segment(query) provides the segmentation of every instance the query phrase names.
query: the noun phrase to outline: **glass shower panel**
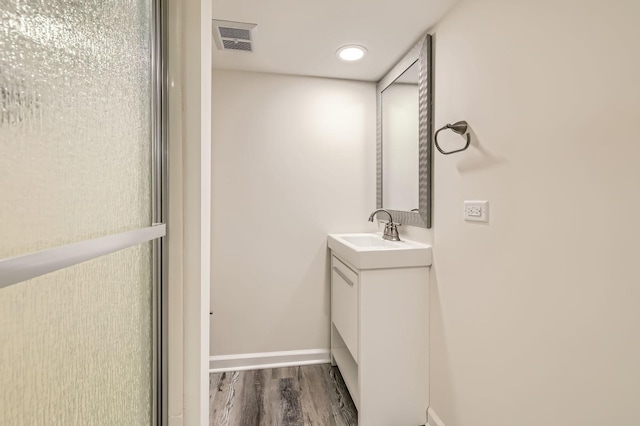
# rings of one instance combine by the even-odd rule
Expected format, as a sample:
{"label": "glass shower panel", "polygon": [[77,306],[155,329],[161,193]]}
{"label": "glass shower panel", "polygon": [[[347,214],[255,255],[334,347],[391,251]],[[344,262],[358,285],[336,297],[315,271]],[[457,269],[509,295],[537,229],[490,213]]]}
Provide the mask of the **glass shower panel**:
{"label": "glass shower panel", "polygon": [[0,0],[0,201],[0,259],[60,245],[150,225],[151,220],[150,43],[151,35],[150,0],[98,0],[78,1],[56,0]]}
{"label": "glass shower panel", "polygon": [[151,379],[152,375],[151,342],[152,337],[150,243],[146,243],[5,288],[0,290],[0,424],[8,426],[39,425],[151,425]]}
{"label": "glass shower panel", "polygon": [[[151,0],[0,0],[0,260],[151,225],[151,38]],[[148,425],[152,423],[153,387],[153,323],[151,243],[145,243],[0,289],[0,425]]]}

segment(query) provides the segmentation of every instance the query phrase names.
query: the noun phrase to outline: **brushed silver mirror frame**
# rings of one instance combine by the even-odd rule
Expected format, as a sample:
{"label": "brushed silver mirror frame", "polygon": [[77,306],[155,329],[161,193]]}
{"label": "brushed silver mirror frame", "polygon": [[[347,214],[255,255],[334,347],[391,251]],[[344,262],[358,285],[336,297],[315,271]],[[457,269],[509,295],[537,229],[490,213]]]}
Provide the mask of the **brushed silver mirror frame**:
{"label": "brushed silver mirror frame", "polygon": [[[377,134],[376,157],[376,208],[386,208],[392,215],[395,223],[406,225],[428,228],[432,228],[432,164],[433,152],[432,148],[433,122],[433,76],[432,53],[432,35],[424,35],[410,50],[377,84]],[[383,172],[382,107],[382,92],[387,88],[417,61],[419,61],[419,74],[418,81],[419,103],[419,205],[418,212],[393,210],[383,206]]]}

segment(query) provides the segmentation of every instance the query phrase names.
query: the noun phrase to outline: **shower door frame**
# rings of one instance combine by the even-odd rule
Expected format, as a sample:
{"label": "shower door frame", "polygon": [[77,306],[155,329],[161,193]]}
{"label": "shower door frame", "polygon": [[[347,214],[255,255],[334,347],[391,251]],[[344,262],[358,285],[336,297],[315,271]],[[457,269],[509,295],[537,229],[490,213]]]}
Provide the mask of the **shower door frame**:
{"label": "shower door frame", "polygon": [[151,103],[150,120],[151,152],[151,226],[69,244],[0,260],[0,289],[15,284],[124,249],[147,242],[152,242],[151,265],[151,302],[152,330],[151,355],[152,359],[151,378],[151,424],[162,426],[168,424],[168,300],[168,247],[165,240],[168,205],[168,117],[167,16],[168,0],[150,0],[150,87]]}
{"label": "shower door frame", "polygon": [[[167,20],[168,0],[151,0],[152,12],[151,17],[151,109],[152,183],[152,223],[166,224],[168,213],[168,82],[167,40],[168,32]],[[152,251],[152,310],[153,322],[152,355],[153,359],[152,386],[152,423],[159,426],[168,425],[168,300],[168,246],[163,237],[154,240]]]}

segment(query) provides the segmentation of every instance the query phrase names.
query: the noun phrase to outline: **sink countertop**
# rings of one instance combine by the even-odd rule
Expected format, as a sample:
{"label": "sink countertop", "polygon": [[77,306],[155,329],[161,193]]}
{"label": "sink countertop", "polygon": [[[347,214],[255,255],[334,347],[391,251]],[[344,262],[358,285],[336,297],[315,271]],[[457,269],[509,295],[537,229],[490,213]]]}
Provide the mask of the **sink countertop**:
{"label": "sink countertop", "polygon": [[432,262],[432,255],[431,246],[426,244],[409,240],[393,241],[383,240],[381,233],[351,233],[347,234],[328,234],[328,246],[337,256],[359,269],[373,269],[419,267],[431,266]]}

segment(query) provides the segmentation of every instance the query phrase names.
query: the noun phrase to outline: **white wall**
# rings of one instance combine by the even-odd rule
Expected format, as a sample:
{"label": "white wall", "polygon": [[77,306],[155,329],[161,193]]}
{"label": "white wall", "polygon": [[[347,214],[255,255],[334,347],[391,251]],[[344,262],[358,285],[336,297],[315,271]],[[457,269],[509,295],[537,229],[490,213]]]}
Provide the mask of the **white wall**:
{"label": "white wall", "polygon": [[213,75],[213,137],[212,160],[213,169],[212,270],[211,304],[214,314],[211,321],[211,355],[220,355],[329,348],[330,307],[326,237],[328,233],[374,231],[377,227],[367,222],[368,215],[375,207],[375,83],[216,70]]}
{"label": "white wall", "polygon": [[[446,157],[435,153],[434,263],[431,292],[431,406],[446,426],[607,425],[638,425],[640,385],[640,272],[638,266],[640,223],[634,213],[640,210],[640,138],[635,128],[640,118],[640,57],[638,53],[640,2],[633,0],[598,1],[590,0],[464,0],[435,27],[435,125],[466,119],[475,133],[473,145],[467,152]],[[461,218],[464,199],[490,200],[490,225],[464,223]]]}
{"label": "white wall", "polygon": [[[174,86],[169,93],[180,100],[180,106],[173,97],[170,106],[171,145],[170,152],[177,156],[170,159],[170,211],[168,235],[170,247],[170,296],[176,296],[178,300],[170,300],[170,318],[183,315],[178,321],[183,325],[183,334],[173,324],[169,331],[170,356],[175,356],[176,346],[183,346],[183,370],[181,374],[170,371],[170,416],[170,425],[204,426],[209,424],[208,383],[209,310],[211,195],[211,144],[211,54],[212,42],[211,2],[207,0],[190,0],[170,3],[169,16],[171,25],[170,51],[180,55],[171,59],[170,73]],[[178,386],[183,386],[182,408],[176,404]],[[180,297],[183,301],[183,311],[176,304]],[[175,368],[176,356],[171,362],[170,368]],[[176,70],[176,61],[180,62],[180,68]],[[183,210],[177,214],[178,206]],[[176,91],[175,84],[181,85]]]}

